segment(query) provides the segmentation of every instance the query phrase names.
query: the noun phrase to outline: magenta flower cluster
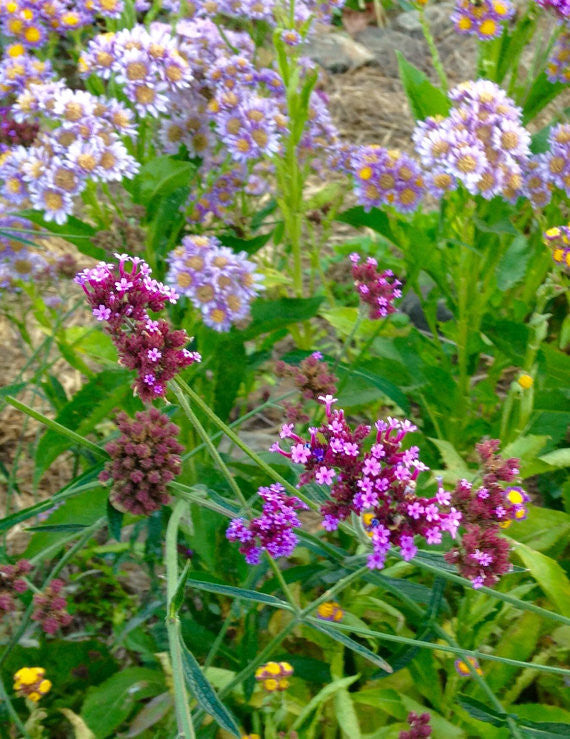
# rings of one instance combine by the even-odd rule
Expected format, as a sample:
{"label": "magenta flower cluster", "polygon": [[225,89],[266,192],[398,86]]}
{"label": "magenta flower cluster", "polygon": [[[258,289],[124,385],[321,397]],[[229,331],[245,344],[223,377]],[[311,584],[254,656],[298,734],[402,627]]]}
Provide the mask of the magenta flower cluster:
{"label": "magenta flower cluster", "polygon": [[299,479],[300,487],[313,482],[328,489],[330,499],[321,506],[322,524],[327,531],[334,530],[353,513],[362,517],[363,527],[371,538],[373,552],[368,559],[370,569],[382,569],[390,545],[399,546],[403,557],[408,561],[417,553],[414,535],[421,535],[428,544],[440,544],[446,531],[454,538],[463,515],[451,503],[451,495],[441,488],[433,498],[423,498],[415,495],[416,481],[419,473],[428,469],[420,460],[418,447],[403,448],[403,442],[408,433],[415,431],[416,427],[409,421],[390,418],[375,422],[375,434],[371,445],[364,445],[372,430],[371,426],[362,424],[353,429],[349,426],[342,410],[332,410],[336,399],[331,396],[319,398],[326,408],[326,421],[318,428],[309,428],[310,438],[304,439],[295,433],[291,424],[282,426],[281,438],[291,440],[289,450],[283,450],[277,442],[270,449],[305,467]]}
{"label": "magenta flower cluster", "polygon": [[230,541],[238,541],[242,544],[239,549],[249,564],[258,564],[263,550],[267,551],[272,558],[287,557],[292,554],[297,544],[298,538],[293,530],[301,525],[296,510],[307,510],[308,506],[297,497],[287,495],[283,487],[276,483],[268,487],[260,487],[258,493],[264,502],[261,516],[254,518],[250,521],[238,517],[232,521],[227,529],[226,536]]}
{"label": "magenta flower cluster", "polygon": [[459,481],[451,496],[451,502],[461,513],[465,530],[458,545],[445,554],[446,560],[457,567],[460,573],[472,582],[474,588],[493,585],[510,569],[508,540],[501,536],[501,530],[509,527],[512,522],[526,518],[526,504],[530,498],[523,488],[511,484],[519,473],[519,460],[515,458],[504,459],[497,453],[500,443],[497,439],[480,442],[476,448],[483,466],[482,485],[476,486],[464,479]]}
{"label": "magenta flower cluster", "polygon": [[359,254],[353,253],[350,257],[352,264],[352,274],[355,288],[361,300],[369,309],[369,318],[373,320],[385,317],[395,312],[394,301],[402,296],[400,288],[402,283],[396,278],[391,270],[378,271],[378,262],[370,256],[363,263]]}
{"label": "magenta flower cluster", "polygon": [[462,184],[473,195],[478,194],[487,200],[499,195],[512,202],[522,193],[524,172],[529,155],[530,134],[522,125],[521,109],[494,83],[483,79],[461,83],[448,93],[452,106],[448,118],[429,117],[417,125],[413,135],[414,143],[425,170],[426,184],[432,193],[438,197]]}
{"label": "magenta flower cluster", "polygon": [[114,507],[123,512],[128,512],[138,515],[149,515],[169,501],[167,486],[180,471],[183,448],[176,439],[180,429],[167,416],[154,408],[138,413],[133,421],[124,413],[120,413],[115,420],[121,433],[118,439],[112,441],[105,447],[111,458],[99,478],[103,481],[113,480],[109,500]]}
{"label": "magenta flower cluster", "polygon": [[65,597],[62,593],[64,586],[64,582],[59,579],[53,579],[41,593],[36,593],[33,597],[34,609],[31,616],[31,620],[39,622],[44,632],[51,635],[55,634],[59,629],[67,626],[71,623],[72,619],[71,615],[67,612],[67,602]]}
{"label": "magenta flower cluster", "polygon": [[410,712],[406,718],[411,730],[399,732],[399,739],[425,739],[431,736],[432,730],[430,724],[431,716],[427,713],[418,714],[414,712]]}
{"label": "magenta flower cluster", "polygon": [[31,571],[31,565],[26,559],[21,559],[14,564],[0,565],[0,612],[9,613],[16,611],[16,602],[15,597],[27,591],[28,586],[24,578]]}
{"label": "magenta flower cluster", "polygon": [[200,355],[185,348],[190,339],[183,330],[172,330],[166,321],[152,319],[148,312],[157,313],[163,310],[167,303],[176,303],[179,297],[175,290],[153,279],[148,265],[141,258],[116,254],[118,265],[101,262],[94,268],[82,270],[74,279],[83,288],[95,318],[106,324],[106,328],[118,350],[121,364],[137,372],[135,387],[142,400],[146,402],[165,395],[167,382],[183,368],[200,361]]}
{"label": "magenta flower cluster", "polygon": [[256,265],[248,259],[245,252],[236,253],[227,247],[223,247],[215,237],[197,236],[185,236],[182,245],[169,254],[170,268],[167,277],[167,282],[175,287],[179,293],[188,297],[194,306],[201,312],[204,323],[217,331],[228,331],[232,325],[249,317],[251,302],[263,288],[260,284],[262,277],[256,270]]}

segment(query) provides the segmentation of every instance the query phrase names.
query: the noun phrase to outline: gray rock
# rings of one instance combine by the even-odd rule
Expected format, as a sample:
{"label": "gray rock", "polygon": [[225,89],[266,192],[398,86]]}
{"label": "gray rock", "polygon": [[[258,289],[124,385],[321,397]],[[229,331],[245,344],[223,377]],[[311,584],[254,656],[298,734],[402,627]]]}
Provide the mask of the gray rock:
{"label": "gray rock", "polygon": [[400,51],[407,60],[424,71],[430,71],[430,58],[427,46],[423,40],[414,38],[409,35],[388,28],[384,29],[373,27],[369,27],[357,34],[356,40],[365,47],[374,56],[374,64],[380,67],[384,76],[394,78],[398,77],[398,67],[395,51]]}
{"label": "gray rock", "polygon": [[341,73],[356,69],[374,62],[374,54],[361,44],[354,40],[347,34],[339,32],[323,33],[315,35],[305,47],[306,54],[330,73]]}
{"label": "gray rock", "polygon": [[[451,5],[447,4],[437,4],[439,5],[428,6],[424,12],[432,33],[436,39],[443,30],[447,30],[451,29],[451,24],[449,17],[453,9]],[[396,15],[394,24],[398,29],[408,34],[419,38],[423,36],[423,33],[420,21],[420,14],[418,10],[413,10]]]}

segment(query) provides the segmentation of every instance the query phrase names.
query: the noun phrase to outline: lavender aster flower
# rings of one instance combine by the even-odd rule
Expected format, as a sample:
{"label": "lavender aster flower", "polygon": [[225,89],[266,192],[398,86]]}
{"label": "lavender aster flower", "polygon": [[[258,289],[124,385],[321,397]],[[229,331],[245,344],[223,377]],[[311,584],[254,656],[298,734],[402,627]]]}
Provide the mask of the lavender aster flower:
{"label": "lavender aster flower", "polygon": [[515,12],[515,6],[508,0],[481,0],[476,4],[468,0],[457,0],[455,9],[451,16],[456,31],[461,34],[477,35],[480,40],[488,40],[500,36],[503,30],[502,24],[513,17]]}

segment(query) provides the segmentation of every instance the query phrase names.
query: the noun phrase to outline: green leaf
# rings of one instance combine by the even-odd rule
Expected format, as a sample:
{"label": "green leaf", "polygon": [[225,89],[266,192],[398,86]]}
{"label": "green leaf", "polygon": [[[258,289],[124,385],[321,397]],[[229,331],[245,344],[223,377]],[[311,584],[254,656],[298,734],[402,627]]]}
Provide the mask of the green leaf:
{"label": "green leaf", "polygon": [[327,685],[316,694],[303,709],[291,728],[294,731],[299,730],[310,717],[313,712],[318,709],[320,705],[326,701],[338,691],[348,688],[351,684],[360,678],[359,674],[333,681]]}
{"label": "green leaf", "polygon": [[226,596],[233,598],[239,598],[281,608],[290,609],[289,604],[271,595],[252,590],[189,578],[186,582],[187,586],[213,593]]}
{"label": "green leaf", "polygon": [[393,243],[397,243],[397,239],[392,231],[388,217],[385,213],[377,208],[371,208],[368,212],[361,206],[356,206],[338,214],[335,219],[336,221],[348,224],[356,228],[369,228],[380,234]]}
{"label": "green leaf", "polygon": [[268,243],[273,235],[273,230],[267,233],[258,235],[248,239],[242,239],[230,234],[223,234],[219,236],[219,239],[222,244],[229,247],[235,251],[244,251],[249,255],[256,253],[260,249]]}
{"label": "green leaf", "polygon": [[364,380],[379,390],[391,400],[399,406],[404,413],[409,413],[410,409],[409,401],[404,393],[391,382],[384,378],[367,369],[367,363],[363,366],[352,368],[348,365],[339,365],[336,370],[341,378],[347,374],[351,377],[357,379]]}
{"label": "green leaf", "polygon": [[541,72],[534,82],[523,106],[523,124],[526,125],[563,90],[567,89],[567,85],[559,82],[551,83],[546,76],[545,72]]}
{"label": "green leaf", "polygon": [[[105,370],[86,383],[73,397],[57,416],[56,421],[62,425],[83,436],[93,431],[97,424],[106,418],[114,408],[120,407],[126,396],[131,394],[129,373],[124,370]],[[36,480],[40,478],[58,456],[72,446],[70,440],[61,434],[49,429],[40,440],[35,454],[36,466]]]}
{"label": "green leaf", "polygon": [[409,102],[412,113],[416,120],[423,120],[430,116],[440,115],[447,116],[450,108],[450,102],[442,90],[432,84],[424,73],[405,59],[401,52],[396,51],[400,77]]}
{"label": "green leaf", "polygon": [[164,718],[168,712],[172,710],[173,704],[172,696],[169,690],[151,699],[131,722],[129,729],[125,736],[129,739],[138,736],[153,726]]}
{"label": "green leaf", "polygon": [[506,715],[489,708],[484,704],[477,700],[465,694],[458,694],[457,699],[458,703],[474,718],[479,720],[499,727],[507,725]]}
{"label": "green leaf", "polygon": [[233,716],[220,700],[211,685],[205,677],[198,663],[193,655],[188,649],[181,638],[180,645],[182,653],[184,675],[188,688],[203,710],[212,716],[221,727],[238,738],[241,736],[238,724]]}
{"label": "green leaf", "polygon": [[115,509],[109,501],[107,501],[107,519],[109,532],[113,538],[120,543],[121,537],[121,531],[124,513]]}
{"label": "green leaf", "polygon": [[570,618],[570,583],[562,567],[555,560],[519,542],[513,550],[521,559],[539,585],[562,615]]}
{"label": "green leaf", "polygon": [[533,250],[529,241],[524,235],[518,234],[511,242],[496,268],[497,283],[499,290],[506,291],[523,279],[525,275],[528,262],[533,253]]}
{"label": "green leaf", "polygon": [[556,739],[561,736],[566,737],[570,737],[570,724],[554,722],[534,722],[526,720],[518,725],[525,737],[538,737],[542,739]]}
{"label": "green leaf", "polygon": [[106,251],[100,247],[96,247],[91,240],[93,236],[97,233],[97,229],[90,225],[70,215],[64,224],[60,225],[52,221],[46,221],[42,213],[38,211],[30,210],[19,211],[18,215],[29,220],[49,232],[75,245],[79,252],[95,259],[102,260],[106,258]]}
{"label": "green leaf", "polygon": [[539,457],[540,460],[552,466],[562,468],[570,466],[570,448],[566,447],[567,448],[560,448]]}
{"label": "green leaf", "polygon": [[7,396],[12,396],[16,395],[27,387],[28,383],[23,382],[21,383],[17,383],[5,386],[0,389],[0,398]]}
{"label": "green leaf", "polygon": [[104,739],[109,736],[117,736],[116,730],[130,715],[137,701],[155,696],[164,690],[164,681],[159,671],[141,667],[131,667],[117,673],[97,687],[89,689],[82,708],[81,717],[94,733],[97,739]]}
{"label": "green leaf", "polygon": [[265,333],[272,332],[298,322],[304,321],[316,315],[323,300],[321,296],[310,298],[285,298],[269,301],[255,300],[251,307],[252,323],[240,335],[244,342]]}
{"label": "green leaf", "polygon": [[357,714],[350,694],[344,687],[336,692],[334,698],[335,712],[339,726],[346,737],[350,739],[361,739],[361,732]]}
{"label": "green leaf", "polygon": [[190,559],[186,563],[177,583],[176,589],[171,601],[168,605],[168,609],[170,617],[174,617],[178,612],[183,602],[186,584],[187,584],[187,579],[191,564]]}
{"label": "green leaf", "polygon": [[166,197],[178,189],[188,185],[196,168],[192,163],[175,159],[169,156],[161,156],[153,159],[142,166],[139,173],[133,182],[133,190],[136,194],[136,200],[146,206],[155,205],[157,199]]}
{"label": "green leaf", "polygon": [[347,647],[383,670],[387,673],[393,673],[392,667],[381,657],[373,652],[369,649],[353,639],[331,626],[323,623],[318,623],[314,618],[310,621],[307,621],[307,625],[318,631],[322,632],[331,638]]}
{"label": "green leaf", "polygon": [[466,463],[451,443],[445,440],[439,439],[432,437],[428,437],[431,442],[436,446],[440,453],[446,468],[459,478],[464,478],[469,477],[471,473]]}
{"label": "green leaf", "polygon": [[49,524],[33,526],[27,528],[28,531],[37,532],[66,532],[68,533],[81,531],[89,526],[81,524],[65,524]]}

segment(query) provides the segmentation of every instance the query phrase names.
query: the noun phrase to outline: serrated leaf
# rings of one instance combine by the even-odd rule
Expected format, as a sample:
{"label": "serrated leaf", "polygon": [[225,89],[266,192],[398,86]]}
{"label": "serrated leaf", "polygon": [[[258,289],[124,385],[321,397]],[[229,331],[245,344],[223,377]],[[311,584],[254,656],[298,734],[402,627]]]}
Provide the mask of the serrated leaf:
{"label": "serrated leaf", "polygon": [[237,737],[241,736],[238,724],[233,716],[220,700],[211,685],[205,677],[193,654],[189,651],[182,639],[180,639],[180,646],[182,653],[184,675],[188,688],[203,710],[214,718],[220,727]]}
{"label": "serrated leaf", "polygon": [[506,715],[502,715],[493,709],[489,708],[481,702],[464,694],[457,695],[457,701],[472,717],[484,722],[500,727],[507,725]]}
{"label": "serrated leaf", "polygon": [[496,269],[497,287],[502,291],[506,291],[523,279],[525,275],[528,262],[533,253],[533,250],[529,241],[524,235],[518,234],[511,242],[502,257]]}
{"label": "serrated leaf", "polygon": [[345,634],[337,630],[332,626],[322,623],[318,623],[313,620],[306,622],[310,627],[325,634],[336,641],[342,644],[380,668],[387,673],[393,673],[392,667],[381,657],[373,652],[369,649]]}
{"label": "serrated leaf", "polygon": [[416,120],[423,120],[430,116],[440,115],[447,116],[450,108],[450,103],[448,98],[441,89],[433,85],[424,73],[406,60],[402,53],[396,50],[400,77],[410,105],[411,112]]}

